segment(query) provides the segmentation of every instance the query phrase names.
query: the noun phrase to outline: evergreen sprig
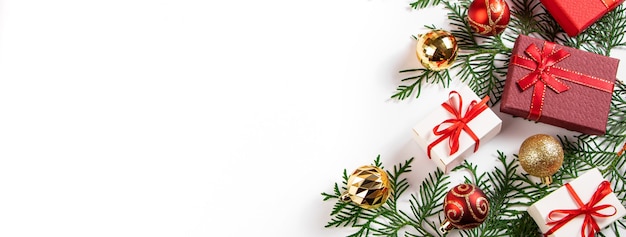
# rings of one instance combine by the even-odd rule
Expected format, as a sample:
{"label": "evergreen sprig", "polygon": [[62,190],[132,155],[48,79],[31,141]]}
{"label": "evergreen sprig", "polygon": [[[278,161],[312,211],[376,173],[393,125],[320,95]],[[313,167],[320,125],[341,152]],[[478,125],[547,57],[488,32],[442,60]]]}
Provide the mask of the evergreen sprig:
{"label": "evergreen sprig", "polygon": [[603,55],[610,55],[611,50],[618,47],[626,46],[626,42],[624,38],[624,34],[626,29],[626,9],[621,5],[613,11],[609,12],[598,21],[581,34],[575,37],[568,37],[563,34],[557,35],[556,39],[559,43]]}
{"label": "evergreen sprig", "polygon": [[[559,136],[564,147],[565,159],[561,168],[555,175],[555,185],[545,186],[537,179],[528,175],[521,169],[516,157],[509,159],[503,152],[497,151],[499,164],[493,170],[483,173],[478,173],[478,166],[467,162],[454,169],[453,172],[467,172],[464,182],[477,184],[486,194],[490,201],[490,213],[486,221],[479,227],[461,232],[462,237],[503,236],[541,236],[533,219],[525,212],[525,208],[549,194],[566,182],[570,181],[591,168],[599,167],[605,178],[611,182],[615,194],[622,203],[626,203],[626,153],[622,152],[626,142],[626,85],[618,81],[613,94],[606,135],[602,136],[579,135],[572,138],[565,136]],[[357,232],[349,236],[402,236],[444,236],[436,230],[443,217],[442,210],[443,199],[450,185],[449,176],[438,170],[432,172],[419,186],[419,192],[410,195],[410,213],[398,208],[397,201],[409,187],[408,181],[400,176],[410,172],[410,166],[414,159],[412,158],[386,172],[390,177],[394,194],[390,200],[379,209],[367,210],[350,203],[338,201],[331,212],[332,217],[325,227],[357,227]],[[332,194],[322,193],[325,201],[338,199],[345,190],[349,177],[345,169],[343,175],[343,188],[335,183]],[[603,230],[618,234],[626,230],[626,218],[622,218]],[[379,155],[373,163],[378,166],[382,166]]]}
{"label": "evergreen sprig", "polygon": [[[470,176],[466,176],[465,183],[475,183],[483,190],[490,201],[490,212],[485,222],[478,227],[473,229],[463,231],[460,236],[532,236],[538,233],[536,228],[531,228],[527,226],[520,226],[519,220],[531,222],[523,218],[525,212],[519,208],[528,206],[528,202],[524,199],[526,188],[524,182],[520,182],[519,167],[518,162],[514,159],[508,159],[504,153],[498,151],[498,159],[503,168],[487,172],[480,175],[477,172],[477,166],[466,162],[454,170],[469,170]],[[532,220],[533,227],[537,227],[536,226]]]}
{"label": "evergreen sprig", "polygon": [[[469,0],[417,0],[409,5],[416,10],[441,5],[447,10],[453,34],[459,42],[460,54],[452,69],[436,72],[419,68],[404,70],[400,72],[413,74],[402,80],[409,85],[400,85],[392,98],[403,100],[414,94],[419,97],[424,82],[448,87],[453,76],[457,76],[481,96],[490,95],[492,106],[500,100],[507,64],[512,50],[505,45],[513,42],[521,34],[537,36],[541,38],[599,54],[609,55],[613,49],[626,46],[626,41],[623,36],[626,31],[626,8],[622,6],[607,14],[587,30],[575,37],[568,37],[538,0],[510,0],[511,22],[508,29],[501,36],[489,37],[474,34],[466,20]],[[558,136],[563,146],[565,154],[563,165],[554,176],[556,182],[548,186],[544,185],[535,177],[529,176],[520,168],[515,154],[507,156],[498,150],[498,165],[492,170],[482,173],[478,173],[478,166],[466,162],[452,172],[466,172],[464,183],[476,183],[486,194],[490,201],[490,212],[486,221],[479,227],[461,232],[463,237],[504,236],[541,236],[536,224],[524,209],[591,168],[599,168],[605,178],[611,182],[614,192],[622,204],[626,204],[626,138],[626,85],[617,80],[612,98],[606,135],[600,136],[582,135],[570,136]],[[354,204],[337,200],[346,189],[348,174],[344,169],[342,187],[336,182],[331,193],[322,193],[324,201],[337,201],[331,212],[331,218],[326,227],[350,227],[358,229],[352,236],[445,236],[436,230],[443,219],[443,199],[450,187],[449,175],[435,169],[419,186],[418,193],[410,193],[408,212],[397,205],[403,193],[409,190],[409,183],[403,175],[409,172],[412,158],[393,167],[393,171],[386,171],[391,179],[393,195],[381,208],[370,210],[361,208]],[[619,236],[626,231],[626,217],[615,222],[597,235],[612,232]],[[379,155],[374,161],[374,165],[382,167]]]}
{"label": "evergreen sprig", "polygon": [[[511,18],[509,23],[511,31],[514,32],[514,36],[522,34],[526,35],[534,33],[538,33],[536,26],[542,22],[541,18],[536,14],[542,7],[541,3],[537,1],[531,0],[512,0],[511,14],[513,17]],[[512,43],[516,38],[511,38]]]}
{"label": "evergreen sprig", "polygon": [[467,83],[469,87],[475,91],[479,97],[489,96],[491,106],[498,102],[502,94],[506,72],[508,68],[508,63],[511,53],[511,49],[505,46],[499,36],[493,37],[487,37],[474,33],[467,20],[467,9],[469,5],[470,1],[462,1],[458,3],[444,2],[445,8],[449,10],[448,14],[448,18],[455,27],[451,32],[459,41],[460,52],[457,63],[452,67],[459,70],[458,75],[461,81]]}
{"label": "evergreen sprig", "polygon": [[[386,171],[391,185],[391,196],[384,205],[376,209],[365,209],[358,206],[351,202],[344,202],[340,200],[341,195],[347,190],[346,186],[349,179],[348,173],[344,168],[342,189],[336,182],[332,193],[323,192],[324,201],[333,200],[338,200],[331,213],[332,218],[325,227],[346,227],[348,226],[357,228],[357,231],[349,237],[369,236],[371,234],[378,236],[398,236],[398,233],[406,226],[412,224],[404,218],[407,216],[397,209],[397,200],[410,187],[404,174],[410,173],[411,163],[414,159],[412,158],[393,167],[393,171]],[[379,155],[374,161],[372,165],[379,167],[384,169]]]}
{"label": "evergreen sprig", "polygon": [[426,8],[430,6],[436,6],[440,4],[442,0],[418,0],[410,4],[410,6],[414,9],[421,9]]}
{"label": "evergreen sprig", "polygon": [[415,97],[418,98],[424,83],[440,84],[446,87],[450,84],[451,79],[450,70],[458,71],[456,74],[460,80],[466,83],[477,93],[479,97],[490,96],[490,104],[493,105],[498,102],[502,94],[502,90],[510,56],[511,49],[506,47],[499,36],[493,37],[488,37],[477,34],[475,34],[467,21],[467,9],[470,2],[466,0],[462,0],[458,2],[453,2],[446,0],[419,0],[410,5],[417,9],[423,8],[437,4],[442,4],[448,12],[447,16],[454,28],[451,32],[456,37],[459,50],[459,54],[451,69],[437,72],[420,68],[402,70],[400,73],[404,73],[411,72],[417,74],[400,80],[403,82],[411,81],[410,85],[399,85],[391,98],[402,100],[408,98],[415,92]]}
{"label": "evergreen sprig", "polygon": [[447,187],[450,183],[447,176],[441,170],[437,170],[430,174],[421,184],[419,188],[419,196],[411,193],[410,206],[412,216],[410,216],[406,213],[401,211],[401,214],[411,221],[413,229],[417,232],[417,236],[441,236],[437,227],[438,224],[434,222],[434,217],[438,217],[439,224],[441,222],[440,213],[443,209],[441,202],[448,190]]}
{"label": "evergreen sprig", "polygon": [[446,87],[450,84],[451,76],[458,76],[461,81],[466,83],[481,97],[489,95],[491,99],[490,104],[494,105],[500,99],[511,53],[511,48],[507,47],[503,40],[509,43],[513,43],[519,34],[538,36],[546,40],[604,55],[609,55],[612,49],[626,46],[626,39],[624,35],[626,31],[626,7],[620,6],[610,12],[582,33],[575,37],[568,37],[561,28],[538,0],[511,0],[511,21],[507,30],[501,35],[489,37],[474,33],[467,20],[467,10],[470,4],[469,0],[419,0],[410,4],[413,9],[421,9],[433,6],[442,5],[448,11],[447,16],[452,27],[451,33],[458,39],[459,54],[452,68],[455,74],[450,75],[449,70],[437,72],[419,68],[401,70],[400,73],[414,73],[409,77],[400,80],[411,83],[399,85],[391,98],[402,100],[410,97],[414,92],[417,99],[420,95],[421,89],[424,83],[438,84]]}
{"label": "evergreen sprig", "polygon": [[405,82],[409,81],[412,82],[408,85],[402,85],[398,86],[396,93],[390,97],[396,99],[403,100],[411,96],[415,91],[416,95],[416,98],[420,96],[423,83],[427,83],[440,84],[447,87],[452,79],[450,75],[448,70],[438,71],[433,71],[419,68],[421,69],[409,69],[400,71],[400,73],[411,73],[416,75],[405,78],[400,81]]}

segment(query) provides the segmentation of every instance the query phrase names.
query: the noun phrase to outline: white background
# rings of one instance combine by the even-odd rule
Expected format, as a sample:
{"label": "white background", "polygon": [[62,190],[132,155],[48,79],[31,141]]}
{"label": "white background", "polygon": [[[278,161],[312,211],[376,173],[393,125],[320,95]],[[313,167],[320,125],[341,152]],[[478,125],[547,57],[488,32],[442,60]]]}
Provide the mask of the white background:
{"label": "white background", "polygon": [[[321,192],[331,192],[333,184],[341,181],[342,171],[370,163],[379,153],[387,168],[415,156],[408,193],[416,193],[417,184],[435,167],[411,139],[411,128],[448,94],[441,86],[427,86],[420,98],[398,101],[389,99],[404,76],[398,70],[420,67],[414,55],[415,42],[410,36],[425,32],[423,25],[447,26],[444,11],[437,7],[420,11],[410,10],[407,0],[233,1],[180,0],[55,0],[0,0],[0,236],[17,237],[152,236],[345,236],[355,230],[346,228],[325,229],[333,203],[322,201]],[[497,148],[512,156],[526,137],[536,133],[572,134],[559,128],[525,121],[499,114],[503,121],[503,131],[468,160],[481,164],[481,171],[492,169]]]}

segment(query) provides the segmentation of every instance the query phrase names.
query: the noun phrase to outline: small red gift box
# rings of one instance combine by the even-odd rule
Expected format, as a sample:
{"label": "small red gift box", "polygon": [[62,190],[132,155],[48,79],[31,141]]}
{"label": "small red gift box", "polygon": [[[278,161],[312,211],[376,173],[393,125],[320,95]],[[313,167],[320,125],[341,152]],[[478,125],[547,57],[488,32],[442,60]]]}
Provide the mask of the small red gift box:
{"label": "small red gift box", "polygon": [[612,58],[556,44],[524,35],[520,35],[516,41],[513,49],[503,93],[500,108],[501,112],[525,118],[579,132],[594,135],[603,135],[606,131],[606,127],[619,60]]}
{"label": "small red gift box", "polygon": [[623,0],[540,0],[546,9],[569,36],[576,36],[594,23],[607,13],[615,8],[625,1]]}

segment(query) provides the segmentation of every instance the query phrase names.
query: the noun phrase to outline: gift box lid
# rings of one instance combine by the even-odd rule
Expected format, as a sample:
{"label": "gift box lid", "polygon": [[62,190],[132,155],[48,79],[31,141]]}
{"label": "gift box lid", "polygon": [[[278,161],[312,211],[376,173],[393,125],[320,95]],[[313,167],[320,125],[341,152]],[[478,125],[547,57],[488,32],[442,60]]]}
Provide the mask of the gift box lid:
{"label": "gift box lid", "polygon": [[624,2],[624,0],[567,0],[569,1],[561,0],[540,0],[550,14],[566,33],[571,37],[573,37],[581,33],[601,18],[608,12],[616,8],[620,4]]}

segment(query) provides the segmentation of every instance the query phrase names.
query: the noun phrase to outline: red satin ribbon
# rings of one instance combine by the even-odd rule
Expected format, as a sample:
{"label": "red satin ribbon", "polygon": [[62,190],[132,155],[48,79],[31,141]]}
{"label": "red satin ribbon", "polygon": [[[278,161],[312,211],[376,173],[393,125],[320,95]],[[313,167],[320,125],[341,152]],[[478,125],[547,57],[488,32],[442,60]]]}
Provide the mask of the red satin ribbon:
{"label": "red satin ribbon", "polygon": [[601,0],[604,5],[608,8],[610,8],[615,4],[618,2],[615,0]]}
{"label": "red satin ribbon", "polygon": [[[445,120],[433,128],[433,133],[437,136],[441,136],[436,140],[428,145],[427,149],[428,157],[431,158],[431,152],[432,148],[447,138],[449,138],[450,156],[459,150],[459,138],[462,131],[465,131],[475,142],[474,152],[478,151],[479,143],[479,139],[467,124],[469,122],[481,113],[488,108],[487,103],[490,97],[486,96],[480,103],[475,100],[471,101],[464,116],[462,116],[463,103],[461,95],[455,91],[451,91],[449,95],[449,101],[442,103],[443,107],[455,117],[453,118]],[[459,102],[458,108],[455,109],[452,104],[454,96],[458,96]],[[451,125],[445,129],[439,130],[440,126],[450,122]]]}
{"label": "red satin ribbon", "polygon": [[[553,233],[573,219],[580,215],[585,215],[581,230],[581,236],[585,237],[585,230],[588,229],[588,236],[593,237],[600,229],[594,217],[606,218],[615,215],[618,210],[612,205],[607,204],[596,206],[601,200],[612,192],[609,182],[605,180],[600,185],[587,204],[584,204],[569,183],[565,184],[568,191],[580,209],[564,209],[551,211],[548,216],[551,221],[553,214],[563,214],[567,215],[558,220],[549,222],[546,225],[555,225],[543,236],[547,236]],[[603,214],[598,211],[612,207],[614,210],[612,214]]]}
{"label": "red satin ribbon", "polygon": [[534,86],[528,119],[535,120],[540,120],[546,91],[546,87],[551,89],[558,94],[566,91],[570,89],[561,79],[606,92],[612,93],[614,85],[609,81],[559,67],[555,65],[571,55],[564,48],[556,49],[556,44],[549,42],[545,42],[541,50],[534,44],[529,45],[525,51],[525,53],[528,57],[518,55],[514,55],[511,61],[513,65],[532,71],[517,81],[518,86],[524,91]]}

